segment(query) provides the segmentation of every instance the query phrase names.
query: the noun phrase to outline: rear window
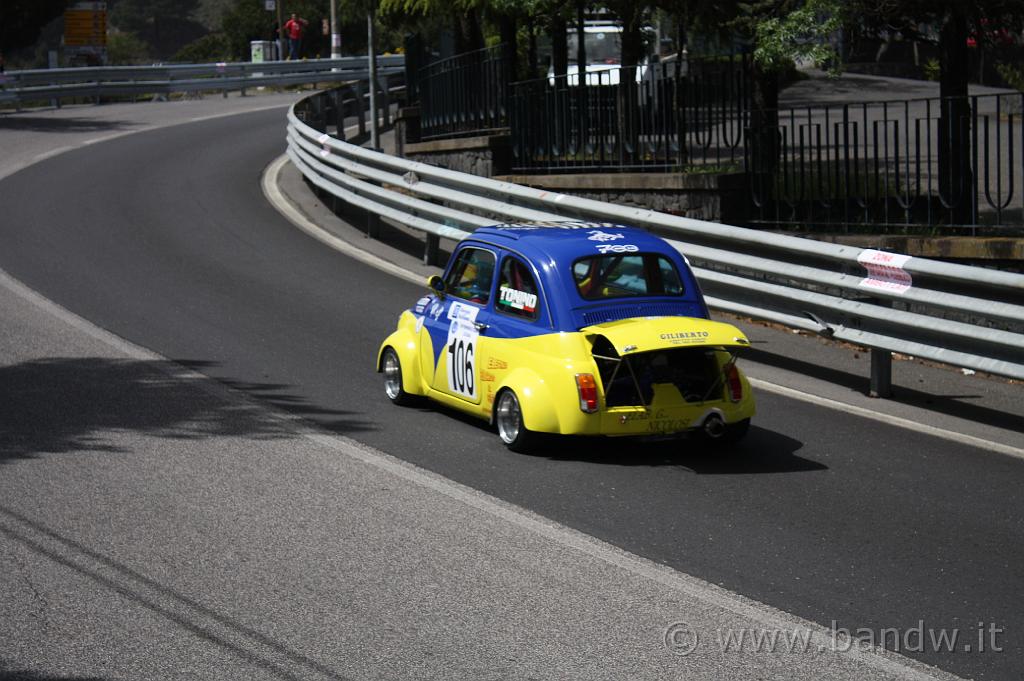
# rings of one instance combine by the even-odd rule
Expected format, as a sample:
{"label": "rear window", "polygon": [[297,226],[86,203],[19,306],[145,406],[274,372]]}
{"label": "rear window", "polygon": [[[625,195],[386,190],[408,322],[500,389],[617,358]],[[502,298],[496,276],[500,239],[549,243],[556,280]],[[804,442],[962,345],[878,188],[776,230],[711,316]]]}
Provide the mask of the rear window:
{"label": "rear window", "polygon": [[634,253],[636,254],[609,254],[586,257],[576,261],[573,266],[573,277],[581,297],[587,300],[599,300],[628,297],[661,295],[680,296],[685,293],[682,280],[673,262],[663,255]]}

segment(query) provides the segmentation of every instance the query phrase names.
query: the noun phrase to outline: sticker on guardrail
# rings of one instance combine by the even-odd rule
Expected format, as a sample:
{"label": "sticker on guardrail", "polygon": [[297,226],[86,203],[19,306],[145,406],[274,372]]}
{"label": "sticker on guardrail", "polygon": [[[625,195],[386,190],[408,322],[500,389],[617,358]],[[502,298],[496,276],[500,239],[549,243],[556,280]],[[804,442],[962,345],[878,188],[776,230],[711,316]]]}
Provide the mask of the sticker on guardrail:
{"label": "sticker on guardrail", "polygon": [[861,287],[887,291],[897,293],[903,293],[913,286],[912,277],[904,268],[911,256],[869,249],[864,251],[858,256],[858,260],[867,271],[867,276],[859,283]]}
{"label": "sticker on guardrail", "polygon": [[320,152],[319,152],[321,156],[325,158],[331,154],[331,149],[327,142],[331,137],[325,133],[317,138],[318,142],[323,146]]}

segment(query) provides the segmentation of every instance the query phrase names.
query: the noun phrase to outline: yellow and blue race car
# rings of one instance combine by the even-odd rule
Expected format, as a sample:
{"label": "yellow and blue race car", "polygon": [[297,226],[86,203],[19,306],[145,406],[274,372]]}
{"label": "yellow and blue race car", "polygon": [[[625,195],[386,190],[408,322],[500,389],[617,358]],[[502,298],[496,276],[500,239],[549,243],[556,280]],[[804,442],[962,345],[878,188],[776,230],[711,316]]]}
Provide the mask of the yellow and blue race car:
{"label": "yellow and blue race car", "polygon": [[756,406],[748,381],[736,365],[737,351],[750,343],[733,325],[711,321],[701,290],[685,259],[665,241],[640,229],[598,223],[541,223],[481,228],[457,245],[442,276],[431,276],[427,294],[401,315],[396,331],[385,339],[378,353],[377,370],[383,373],[386,395],[396,404],[407,404],[422,396],[494,423],[502,441],[515,452],[531,449],[541,434],[621,436],[660,436],[690,433],[710,442],[733,443],[745,434]]}

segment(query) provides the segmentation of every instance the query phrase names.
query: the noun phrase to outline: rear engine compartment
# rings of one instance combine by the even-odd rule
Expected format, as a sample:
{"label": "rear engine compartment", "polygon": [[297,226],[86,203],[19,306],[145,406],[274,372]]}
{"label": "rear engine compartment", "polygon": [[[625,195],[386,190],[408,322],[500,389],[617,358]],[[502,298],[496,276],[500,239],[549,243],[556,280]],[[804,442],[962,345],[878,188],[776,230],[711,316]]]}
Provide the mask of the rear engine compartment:
{"label": "rear engine compartment", "polygon": [[691,347],[678,347],[620,356],[610,341],[603,336],[597,336],[592,345],[592,353],[597,364],[605,395],[606,407],[639,406],[650,406],[654,393],[654,385],[673,385],[687,403],[696,403],[721,399],[723,390],[723,370],[719,362],[716,349],[707,346]]}

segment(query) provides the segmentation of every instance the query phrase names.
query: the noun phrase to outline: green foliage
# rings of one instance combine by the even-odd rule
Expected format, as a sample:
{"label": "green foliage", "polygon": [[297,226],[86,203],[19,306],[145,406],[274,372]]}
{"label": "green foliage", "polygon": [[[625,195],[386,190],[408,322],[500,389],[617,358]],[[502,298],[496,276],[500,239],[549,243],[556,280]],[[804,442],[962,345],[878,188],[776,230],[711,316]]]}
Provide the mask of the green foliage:
{"label": "green foliage", "polygon": [[925,64],[923,68],[924,74],[926,80],[936,82],[940,80],[941,65],[939,60],[935,58],[930,58]]}
{"label": "green foliage", "polygon": [[199,0],[117,0],[110,9],[110,22],[122,31],[140,34],[151,29],[154,22],[164,20],[177,20],[188,21],[197,6]]}
{"label": "green foliage", "polygon": [[1024,92],[1024,66],[1018,63],[1010,64],[1004,63],[996,64],[996,70],[1007,84],[1012,88],[1019,91]]}
{"label": "green foliage", "polygon": [[842,8],[837,0],[805,0],[783,16],[765,16],[756,22],[754,29],[755,43],[754,60],[765,71],[782,72],[797,59],[809,59],[819,65],[827,63],[838,64],[838,57],[830,43],[831,36],[841,27]]}
{"label": "green foliage", "polygon": [[231,51],[231,47],[226,35],[221,32],[215,32],[202,37],[181,48],[171,59],[172,62],[185,63],[214,63],[222,61],[230,61],[234,56]]}
{"label": "green foliage", "polygon": [[121,31],[113,31],[108,33],[107,43],[108,61],[109,65],[140,65],[151,61],[150,46],[135,34]]}

